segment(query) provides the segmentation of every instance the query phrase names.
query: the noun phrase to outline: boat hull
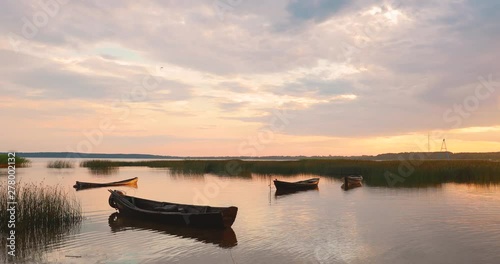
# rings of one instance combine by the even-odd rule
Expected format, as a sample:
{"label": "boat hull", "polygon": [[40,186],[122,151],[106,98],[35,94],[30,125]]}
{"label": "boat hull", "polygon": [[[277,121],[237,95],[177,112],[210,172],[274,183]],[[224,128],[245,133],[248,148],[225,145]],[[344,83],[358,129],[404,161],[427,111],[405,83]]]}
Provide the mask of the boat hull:
{"label": "boat hull", "polygon": [[319,178],[314,178],[309,180],[294,182],[286,182],[282,181],[274,180],[274,184],[277,190],[299,190],[314,189],[318,188]]}
{"label": "boat hull", "polygon": [[128,186],[137,187],[138,177],[133,177],[135,178],[128,179],[121,181],[105,183],[98,183],[84,182],[76,181],[76,183],[73,187],[78,190],[93,188],[105,187],[118,186]]}
{"label": "boat hull", "polygon": [[[190,205],[161,202],[123,195],[115,191],[111,191],[109,202],[110,206],[118,210],[121,214],[135,218],[159,222],[164,224],[208,228],[226,228],[231,226],[234,222],[237,214],[238,208],[233,206],[229,207],[217,207]],[[175,208],[170,211],[159,210],[164,207]]]}

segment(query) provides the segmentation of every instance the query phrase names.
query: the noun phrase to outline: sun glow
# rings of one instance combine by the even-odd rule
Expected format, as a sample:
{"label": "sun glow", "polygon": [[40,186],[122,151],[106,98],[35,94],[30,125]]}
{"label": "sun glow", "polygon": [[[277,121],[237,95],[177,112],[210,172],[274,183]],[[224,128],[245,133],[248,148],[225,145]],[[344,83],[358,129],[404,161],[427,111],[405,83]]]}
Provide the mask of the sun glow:
{"label": "sun glow", "polygon": [[369,10],[364,13],[364,14],[368,14],[374,16],[381,15],[385,17],[385,19],[394,24],[396,24],[399,22],[400,18],[404,16],[402,12],[390,6],[380,7],[377,6],[373,7]]}
{"label": "sun glow", "polygon": [[500,131],[500,126],[490,126],[486,127],[471,127],[456,129],[455,129],[450,132],[459,133],[476,133],[491,132]]}
{"label": "sun glow", "polygon": [[390,7],[388,7],[388,11],[384,13],[384,17],[385,17],[391,22],[397,25],[399,18],[402,14],[400,11],[393,9]]}

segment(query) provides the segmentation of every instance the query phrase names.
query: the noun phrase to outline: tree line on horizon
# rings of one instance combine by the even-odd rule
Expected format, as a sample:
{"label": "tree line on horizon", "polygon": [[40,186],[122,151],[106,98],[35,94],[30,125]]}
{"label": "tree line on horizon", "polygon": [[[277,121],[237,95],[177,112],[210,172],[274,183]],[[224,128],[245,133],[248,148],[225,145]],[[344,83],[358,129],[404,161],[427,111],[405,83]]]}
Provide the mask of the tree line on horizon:
{"label": "tree line on horizon", "polygon": [[164,155],[142,154],[128,154],[118,153],[114,154],[98,153],[85,153],[63,152],[18,152],[17,155],[26,158],[110,158],[133,159],[340,159],[363,160],[381,160],[409,160],[413,159],[432,160],[500,160],[500,152],[489,152],[479,153],[465,152],[461,153],[445,152],[413,152],[391,153],[386,153],[375,155],[345,156],[334,155],[322,156],[307,156],[303,155],[299,156],[291,156],[279,155],[255,157],[249,156],[190,156],[174,156]]}

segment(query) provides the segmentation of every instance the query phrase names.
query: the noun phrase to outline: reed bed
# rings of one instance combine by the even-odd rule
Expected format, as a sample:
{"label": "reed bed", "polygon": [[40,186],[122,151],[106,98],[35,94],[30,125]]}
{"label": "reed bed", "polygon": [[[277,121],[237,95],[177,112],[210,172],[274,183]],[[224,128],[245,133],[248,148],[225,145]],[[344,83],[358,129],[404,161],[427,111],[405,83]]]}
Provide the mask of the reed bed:
{"label": "reed bed", "polygon": [[52,161],[48,162],[47,167],[48,168],[54,168],[58,169],[69,168],[73,168],[75,167],[74,162],[66,160],[54,160],[56,161]]}
{"label": "reed bed", "polygon": [[[72,225],[82,220],[82,211],[81,206],[77,200],[71,197],[59,186],[47,186],[31,184],[19,183],[15,185],[16,211],[16,228],[25,230],[30,229],[46,229],[54,227]],[[0,194],[0,222],[5,223],[9,220],[9,216],[7,209],[7,192],[3,190]],[[4,183],[1,187],[4,190],[8,190]],[[1,230],[5,231],[6,225],[2,225]]]}
{"label": "reed bed", "polygon": [[[22,167],[28,167],[31,165],[31,161],[27,159],[22,157],[16,156],[15,159],[15,164],[17,168]],[[0,168],[8,168],[9,158],[8,154],[0,154]]]}
{"label": "reed bed", "polygon": [[98,168],[102,168],[119,167],[119,165],[116,161],[106,160],[85,160],[87,161],[83,161],[80,163],[80,167],[84,167],[97,169]]}
{"label": "reed bed", "polygon": [[107,161],[103,162],[95,161],[88,162],[82,165],[92,168],[95,164],[97,167],[104,166],[114,167],[133,166],[142,166],[154,168],[169,168],[173,173],[194,174],[203,174],[207,173],[230,176],[248,177],[253,174],[267,175],[272,174],[288,176],[307,174],[340,178],[346,175],[363,175],[366,184],[373,186],[390,186],[390,180],[386,179],[389,172],[396,181],[396,186],[407,187],[416,187],[442,184],[447,182],[489,184],[494,183],[500,183],[500,162],[481,160],[426,160],[418,162],[350,160],[336,159],[303,159],[288,161],[254,161],[232,160],[164,160],[142,161]]}
{"label": "reed bed", "polygon": [[[18,182],[15,187],[16,215],[15,223],[16,245],[16,260],[21,261],[38,262],[44,247],[57,242],[65,238],[67,234],[73,233],[76,228],[80,226],[82,218],[82,211],[81,206],[77,200],[70,197],[60,186],[47,186],[31,184],[27,184]],[[7,187],[5,182],[0,182],[0,188],[5,191],[0,191],[0,223],[2,223],[0,230],[2,237],[6,236],[10,230],[7,224],[10,216],[8,210],[7,198]],[[1,254],[0,259],[7,260],[8,256],[5,254]],[[5,248],[6,239],[2,239],[1,246]]]}
{"label": "reed bed", "polygon": [[88,161],[83,161],[80,163],[80,167],[84,167],[88,168],[91,173],[97,175],[109,175],[114,174],[118,172],[119,164],[116,163],[116,161],[104,160],[86,160]]}

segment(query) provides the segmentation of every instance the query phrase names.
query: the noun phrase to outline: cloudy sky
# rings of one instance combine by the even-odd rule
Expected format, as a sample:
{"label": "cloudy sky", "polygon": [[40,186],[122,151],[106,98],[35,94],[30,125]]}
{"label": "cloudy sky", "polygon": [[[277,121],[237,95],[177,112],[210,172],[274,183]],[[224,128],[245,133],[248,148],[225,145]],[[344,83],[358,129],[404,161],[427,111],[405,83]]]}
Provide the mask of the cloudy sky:
{"label": "cloudy sky", "polygon": [[0,151],[75,151],[99,153],[143,153],[192,156],[249,155],[351,155],[409,151],[426,151],[429,133],[431,150],[440,150],[442,138],[446,138],[448,150],[453,152],[478,151],[500,151],[500,2],[492,0],[477,1],[449,0],[437,1],[317,0],[289,1],[210,0],[206,1],[57,0],[23,1],[6,0],[0,2]]}

